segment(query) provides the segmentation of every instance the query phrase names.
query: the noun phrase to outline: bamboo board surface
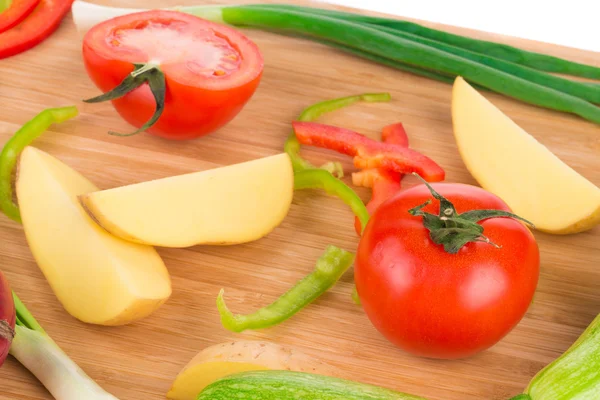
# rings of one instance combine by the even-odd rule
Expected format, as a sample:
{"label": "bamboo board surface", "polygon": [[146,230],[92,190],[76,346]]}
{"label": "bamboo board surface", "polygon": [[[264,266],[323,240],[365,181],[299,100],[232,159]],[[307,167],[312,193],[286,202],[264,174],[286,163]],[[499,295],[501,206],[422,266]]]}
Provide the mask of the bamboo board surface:
{"label": "bamboo board surface", "polygon": [[[436,400],[505,399],[521,392],[535,373],[566,350],[600,310],[600,227],[583,234],[561,237],[535,233],[541,252],[541,276],[535,300],[522,322],[496,346],[474,357],[457,361],[439,361],[412,357],[389,343],[372,326],[361,309],[351,302],[352,274],[347,273],[336,287],[287,322],[267,330],[234,334],[222,328],[214,302],[220,288],[225,288],[228,305],[236,312],[249,312],[272,301],[311,269],[327,243],[355,252],[358,240],[353,228],[353,216],[344,204],[317,191],[296,192],[290,213],[280,227],[258,242],[230,247],[199,246],[186,249],[159,249],[172,276],[173,294],[169,301],[152,316],[129,326],[109,328],[83,324],[65,313],[33,260],[21,226],[0,215],[0,265],[15,290],[53,339],[100,385],[122,400],[162,400],[178,372],[196,353],[207,346],[235,339],[262,339],[293,346],[338,367],[341,377],[383,386]],[[389,91],[394,99],[389,103],[359,104],[322,118],[323,122],[340,125],[378,138],[381,127],[402,121],[409,134],[411,146],[436,160],[447,172],[447,182],[475,183],[462,163],[453,139],[450,111],[451,86],[380,66],[311,42],[258,31],[246,31],[264,53],[265,69],[260,88],[245,108],[228,126],[205,138],[186,142],[171,142],[145,134],[130,138],[111,137],[105,132],[131,129],[108,104],[86,105],[80,100],[98,94],[82,66],[80,40],[69,15],[57,32],[43,44],[24,54],[0,61],[0,145],[24,123],[44,108],[77,104],[82,114],[75,120],[56,126],[35,142],[35,146],[54,155],[87,176],[102,189],[246,161],[280,152],[292,121],[304,107],[321,100],[365,92]],[[487,97],[566,162],[593,182],[600,185],[600,128],[579,118],[541,109],[486,92]],[[0,371],[0,399],[51,400],[42,385],[11,357]],[[447,27],[451,31],[499,41],[600,66],[600,54]],[[109,0],[101,3],[124,7],[159,7],[199,3],[193,0],[163,1]],[[307,149],[304,153],[312,162],[343,161],[348,179],[353,168],[348,159],[326,151]],[[415,184],[415,180],[405,178],[405,188]],[[367,200],[370,192],[360,189],[359,194]]]}

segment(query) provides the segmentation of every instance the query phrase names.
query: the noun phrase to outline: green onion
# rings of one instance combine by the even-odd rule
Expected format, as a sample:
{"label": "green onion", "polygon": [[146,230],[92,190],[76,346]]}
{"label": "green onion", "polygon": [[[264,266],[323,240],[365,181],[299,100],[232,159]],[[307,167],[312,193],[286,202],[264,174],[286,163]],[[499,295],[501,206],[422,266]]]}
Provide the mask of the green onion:
{"label": "green onion", "polygon": [[[581,98],[590,102],[600,104],[600,86],[584,82],[579,82],[542,72],[529,67],[510,62],[484,54],[479,53],[455,46],[433,40],[386,26],[370,25],[383,32],[435,48],[488,66],[526,80]],[[366,58],[381,64],[404,70],[408,72],[451,83],[456,76],[448,76],[439,74],[405,64],[399,63],[384,57],[380,57],[369,53],[336,44],[334,47],[340,47],[361,57]],[[293,9],[303,9],[306,7],[289,7]]]}
{"label": "green onion", "polygon": [[349,53],[376,63],[421,76],[446,83],[453,84],[454,78],[450,76],[441,74],[425,69],[413,66],[392,60],[360,50],[347,46],[336,43],[328,42],[322,42],[322,43]]}
{"label": "green onion", "polygon": [[308,7],[279,4],[269,5],[283,9],[302,11],[337,18],[356,23],[376,25],[392,29],[396,31],[415,35],[461,48],[513,63],[519,64],[542,71],[565,74],[593,79],[600,79],[600,67],[587,65],[540,53],[523,50],[509,45],[493,42],[475,39],[435,29],[429,28],[419,24],[407,21],[395,19],[370,16],[340,11]]}
{"label": "green onion", "polygon": [[56,400],[119,400],[105,391],[95,382],[61,350],[58,346],[46,333],[13,291],[13,296],[17,316],[15,330],[16,334],[10,348],[10,353],[38,379],[52,395]]}

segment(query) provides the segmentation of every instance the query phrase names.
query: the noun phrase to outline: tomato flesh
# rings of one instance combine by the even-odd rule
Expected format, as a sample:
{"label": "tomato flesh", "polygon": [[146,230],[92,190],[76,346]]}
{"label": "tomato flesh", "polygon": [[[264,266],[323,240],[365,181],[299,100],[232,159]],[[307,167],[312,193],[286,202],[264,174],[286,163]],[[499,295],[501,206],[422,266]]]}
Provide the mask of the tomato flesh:
{"label": "tomato flesh", "polygon": [[[539,273],[539,251],[532,233],[521,223],[505,217],[481,221],[486,236],[502,248],[497,248],[487,243],[468,243],[456,254],[450,254],[430,239],[428,230],[423,226],[422,217],[413,217],[408,210],[432,198],[426,187],[422,185],[400,193],[380,206],[371,218],[360,241],[355,266],[355,277],[357,289],[366,314],[377,329],[389,340],[410,353],[421,356],[449,359],[468,357],[488,348],[496,343],[512,330],[525,314],[531,302],[537,285]],[[453,202],[459,213],[475,209],[493,209],[511,211],[502,200],[480,188],[467,185],[449,184],[433,184],[434,189]],[[440,206],[435,201],[424,210],[437,215]]]}
{"label": "tomato flesh", "polygon": [[[164,111],[157,123],[146,132],[173,139],[189,139],[210,133],[224,125],[237,115],[256,90],[262,76],[263,60],[257,46],[238,31],[223,25],[217,24],[184,13],[157,10],[118,17],[98,25],[88,32],[84,40],[83,53],[87,71],[94,83],[104,92],[114,89],[133,69],[133,64],[151,63],[158,66],[166,76],[167,92]],[[142,126],[151,116],[155,109],[155,102],[148,85],[143,85],[121,98],[113,100],[113,104],[123,118],[136,127]]]}

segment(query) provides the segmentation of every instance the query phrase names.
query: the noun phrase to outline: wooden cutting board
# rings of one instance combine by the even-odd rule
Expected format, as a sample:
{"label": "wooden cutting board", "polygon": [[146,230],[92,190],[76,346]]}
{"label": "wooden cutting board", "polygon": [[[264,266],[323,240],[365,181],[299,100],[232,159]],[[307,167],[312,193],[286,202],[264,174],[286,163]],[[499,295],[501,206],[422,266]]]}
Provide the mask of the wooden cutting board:
{"label": "wooden cutting board", "polygon": [[[263,339],[296,347],[338,367],[341,376],[439,400],[504,399],[521,392],[535,373],[566,350],[600,310],[600,229],[565,237],[535,233],[541,252],[541,276],[535,300],[522,322],[496,346],[474,357],[458,361],[439,361],[414,357],[393,346],[374,329],[361,309],[351,301],[352,273],[346,274],[338,285],[292,319],[274,328],[234,335],[221,326],[214,301],[220,288],[225,288],[228,305],[236,312],[250,312],[272,301],[310,271],[328,243],[355,252],[358,240],[353,228],[353,215],[343,203],[314,190],[296,193],[290,213],[281,226],[265,238],[253,243],[230,247],[199,246],[186,249],[158,249],[172,275],[173,297],[151,317],[129,326],[111,328],[86,325],[69,316],[59,304],[32,257],[21,226],[0,215],[0,265],[15,290],[53,339],[101,386],[123,400],[162,400],[178,372],[198,351],[210,345],[236,339]],[[378,138],[381,127],[401,120],[406,126],[413,147],[436,160],[447,170],[447,182],[476,183],[462,164],[453,139],[450,111],[451,86],[379,66],[311,42],[258,31],[246,31],[262,50],[266,64],[262,84],[245,109],[226,127],[208,137],[186,142],[172,142],[144,134],[126,139],[107,135],[108,130],[126,131],[130,128],[108,104],[86,105],[80,101],[99,93],[84,72],[78,36],[69,15],[57,32],[42,45],[24,54],[0,61],[0,140],[2,144],[23,124],[44,108],[76,104],[82,113],[77,119],[54,127],[34,144],[69,164],[103,189],[246,161],[280,152],[292,121],[304,107],[321,100],[365,92],[389,91],[394,99],[388,104],[359,104],[321,119]],[[596,184],[600,184],[600,127],[577,118],[540,109],[488,92],[484,95],[566,162]],[[11,357],[0,371],[0,398],[26,400],[52,399],[41,384]],[[493,40],[600,66],[600,54],[449,27],[443,29]],[[195,0],[96,1],[122,7],[160,7],[199,3]],[[349,179],[352,166],[347,159],[326,151],[307,149],[304,154],[312,161],[342,160]],[[360,189],[359,193],[366,201],[370,192]],[[406,188],[417,183],[412,179],[405,179]]]}

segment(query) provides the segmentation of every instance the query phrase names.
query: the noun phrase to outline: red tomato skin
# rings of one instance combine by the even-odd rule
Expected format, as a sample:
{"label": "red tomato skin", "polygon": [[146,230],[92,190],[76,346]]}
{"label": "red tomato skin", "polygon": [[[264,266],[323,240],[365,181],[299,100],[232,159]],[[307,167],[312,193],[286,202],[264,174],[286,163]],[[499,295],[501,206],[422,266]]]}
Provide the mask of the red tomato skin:
{"label": "red tomato skin", "polygon": [[[409,353],[430,358],[453,359],[469,357],[494,345],[513,329],[525,314],[532,300],[539,278],[539,249],[531,232],[521,223],[505,217],[482,221],[484,232],[500,249],[486,243],[469,243],[456,254],[448,254],[442,247],[432,242],[421,218],[411,216],[407,211],[433,197],[423,184],[400,193],[380,206],[371,218],[360,241],[355,266],[355,282],[364,310],[375,327],[389,340]],[[498,197],[480,188],[467,184],[433,184],[434,189],[453,202],[459,213],[474,209],[494,209],[510,211],[509,207]],[[427,212],[438,214],[439,206],[437,201],[425,208]]]}
{"label": "red tomato skin", "polygon": [[[254,67],[259,69],[253,78],[237,86],[228,85],[228,77],[215,77],[211,79],[223,81],[223,88],[210,87],[210,88],[184,84],[169,75],[169,68],[163,69],[165,75],[167,88],[164,111],[158,121],[145,132],[158,136],[174,140],[187,140],[203,136],[213,132],[227,124],[239,113],[255,92],[262,78],[263,62],[257,47],[249,41],[243,43],[244,49],[249,48],[257,52],[252,56],[259,61]],[[82,49],[85,68],[91,79],[102,92],[109,92],[134,70],[133,63],[108,57],[106,47],[102,44],[102,52],[98,51],[98,37],[94,35],[86,35]],[[140,127],[151,118],[155,110],[155,101],[148,85],[144,84],[121,98],[112,101],[113,106],[122,118],[135,127]],[[196,17],[185,15],[185,19],[193,18],[202,21]],[[158,15],[165,12],[152,11]],[[148,60],[140,59],[141,64]],[[198,80],[207,79],[199,76]]]}

